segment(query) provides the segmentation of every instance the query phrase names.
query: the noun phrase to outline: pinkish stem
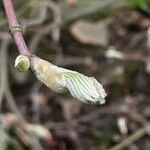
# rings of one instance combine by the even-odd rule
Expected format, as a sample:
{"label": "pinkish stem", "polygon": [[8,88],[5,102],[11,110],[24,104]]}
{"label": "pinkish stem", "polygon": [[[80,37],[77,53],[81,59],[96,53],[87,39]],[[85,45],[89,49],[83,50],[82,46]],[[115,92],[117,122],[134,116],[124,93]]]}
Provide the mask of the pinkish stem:
{"label": "pinkish stem", "polygon": [[25,42],[24,38],[22,34],[22,30],[20,24],[18,22],[14,9],[13,5],[12,0],[3,0],[3,2],[7,18],[9,26],[10,32],[12,36],[13,37],[16,44],[18,48],[20,54],[27,55],[31,55],[31,54]]}

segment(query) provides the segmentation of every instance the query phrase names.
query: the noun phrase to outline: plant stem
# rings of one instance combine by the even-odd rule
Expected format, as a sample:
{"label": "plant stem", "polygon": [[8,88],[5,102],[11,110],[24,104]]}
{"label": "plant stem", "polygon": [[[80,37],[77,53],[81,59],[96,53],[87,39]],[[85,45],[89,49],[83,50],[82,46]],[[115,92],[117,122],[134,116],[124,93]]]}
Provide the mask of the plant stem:
{"label": "plant stem", "polygon": [[3,2],[7,18],[10,31],[10,33],[14,39],[15,42],[18,48],[20,54],[25,55],[29,55],[27,56],[31,55],[31,54],[25,42],[24,38],[22,34],[22,29],[19,23],[18,22],[14,9],[13,5],[12,0],[3,0]]}

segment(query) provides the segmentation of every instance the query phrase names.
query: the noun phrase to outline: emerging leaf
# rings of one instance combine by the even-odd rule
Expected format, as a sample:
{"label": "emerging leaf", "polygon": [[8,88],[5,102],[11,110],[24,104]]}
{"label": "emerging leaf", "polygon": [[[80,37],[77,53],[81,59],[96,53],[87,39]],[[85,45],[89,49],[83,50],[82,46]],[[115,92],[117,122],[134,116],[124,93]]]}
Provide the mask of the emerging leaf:
{"label": "emerging leaf", "polygon": [[34,72],[39,80],[49,87],[52,90],[56,92],[63,93],[67,91],[69,91],[72,95],[72,96],[76,98],[80,101],[86,103],[90,102],[93,103],[98,103],[102,104],[105,103],[105,99],[106,95],[105,91],[103,87],[96,79],[92,77],[88,77],[80,73],[59,67],[58,67],[54,65],[49,62],[37,57],[33,57],[31,60],[31,68]]}

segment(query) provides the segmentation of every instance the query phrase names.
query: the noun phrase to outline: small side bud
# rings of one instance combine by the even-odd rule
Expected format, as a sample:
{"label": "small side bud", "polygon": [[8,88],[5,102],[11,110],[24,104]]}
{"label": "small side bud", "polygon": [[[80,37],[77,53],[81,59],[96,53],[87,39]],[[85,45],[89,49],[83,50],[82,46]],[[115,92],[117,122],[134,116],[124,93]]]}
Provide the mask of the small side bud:
{"label": "small side bud", "polygon": [[23,55],[19,55],[19,57],[18,55],[15,61],[15,66],[18,71],[23,72],[27,71],[30,67],[30,62],[28,57]]}

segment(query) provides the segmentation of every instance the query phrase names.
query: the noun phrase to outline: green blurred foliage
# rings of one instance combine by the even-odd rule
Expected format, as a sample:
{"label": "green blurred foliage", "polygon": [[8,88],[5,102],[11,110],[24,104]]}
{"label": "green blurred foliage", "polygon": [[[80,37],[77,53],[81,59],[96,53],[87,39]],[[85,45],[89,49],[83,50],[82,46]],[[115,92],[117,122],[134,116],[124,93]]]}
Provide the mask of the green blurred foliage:
{"label": "green blurred foliage", "polygon": [[150,15],[150,0],[129,0],[133,6],[143,11],[147,14]]}

